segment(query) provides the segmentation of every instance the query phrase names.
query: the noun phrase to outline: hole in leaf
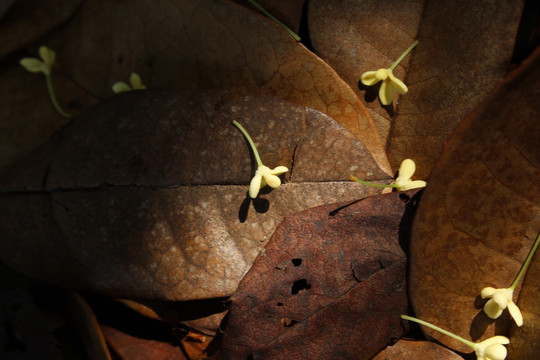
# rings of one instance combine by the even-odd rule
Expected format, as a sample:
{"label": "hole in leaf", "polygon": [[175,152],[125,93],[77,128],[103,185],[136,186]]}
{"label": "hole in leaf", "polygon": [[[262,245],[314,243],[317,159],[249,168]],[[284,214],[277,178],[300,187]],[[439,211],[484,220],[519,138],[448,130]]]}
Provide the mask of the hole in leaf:
{"label": "hole in leaf", "polygon": [[293,259],[291,260],[293,265],[296,267],[301,265],[302,261],[302,259],[298,258]]}
{"label": "hole in leaf", "polygon": [[254,360],[254,358],[253,354],[249,354],[247,357],[247,360]]}
{"label": "hole in leaf", "polygon": [[284,327],[291,327],[295,325],[298,321],[294,320],[290,318],[281,318],[281,322]]}
{"label": "hole in leaf", "polygon": [[410,196],[406,194],[400,194],[399,197],[403,202],[408,203],[410,200]]}
{"label": "hole in leaf", "polygon": [[278,308],[279,307],[283,306],[283,303],[279,302],[277,304]]}
{"label": "hole in leaf", "polygon": [[307,290],[311,288],[311,285],[307,283],[307,280],[305,279],[301,279],[296,281],[295,281],[292,286],[291,293],[294,295],[298,294],[300,290]]}

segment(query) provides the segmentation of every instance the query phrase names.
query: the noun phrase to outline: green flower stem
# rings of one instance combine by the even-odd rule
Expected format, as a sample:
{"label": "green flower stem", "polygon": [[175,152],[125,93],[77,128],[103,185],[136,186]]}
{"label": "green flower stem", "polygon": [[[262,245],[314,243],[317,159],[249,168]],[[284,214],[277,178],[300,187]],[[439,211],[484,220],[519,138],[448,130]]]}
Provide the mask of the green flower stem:
{"label": "green flower stem", "polygon": [[51,76],[50,74],[45,74],[48,92],[49,92],[50,98],[56,110],[57,110],[59,114],[67,118],[71,118],[71,115],[63,110],[58,103],[56,99],[52,85]]}
{"label": "green flower stem", "polygon": [[256,2],[257,1],[251,0],[247,0],[262,13],[266,16],[274,21],[289,33],[297,42],[301,41],[301,38],[294,32],[288,27],[276,18],[265,9]]}
{"label": "green flower stem", "polygon": [[392,188],[396,188],[397,186],[397,184],[377,184],[361,180],[356,177],[351,175],[350,178],[350,180],[352,180],[368,186],[380,188],[388,188],[388,187]]}
{"label": "green flower stem", "polygon": [[402,60],[408,55],[419,42],[417,39],[403,54],[399,57],[389,69],[393,71]]}
{"label": "green flower stem", "polygon": [[530,263],[535,252],[539,245],[540,241],[540,234],[539,234],[535,241],[535,242],[528,255],[518,274],[509,288],[513,291],[526,271]]}
{"label": "green flower stem", "polygon": [[450,332],[432,324],[422,320],[412,317],[405,315],[401,315],[401,318],[406,320],[415,322],[428,327],[434,330],[438,331],[459,341],[469,346],[474,349],[476,349],[476,344]]}
{"label": "green flower stem", "polygon": [[258,166],[258,167],[263,166],[263,165],[256,147],[252,139],[243,126],[237,122],[238,121],[233,120],[233,124],[240,130],[245,137],[249,143],[251,147],[257,162]]}

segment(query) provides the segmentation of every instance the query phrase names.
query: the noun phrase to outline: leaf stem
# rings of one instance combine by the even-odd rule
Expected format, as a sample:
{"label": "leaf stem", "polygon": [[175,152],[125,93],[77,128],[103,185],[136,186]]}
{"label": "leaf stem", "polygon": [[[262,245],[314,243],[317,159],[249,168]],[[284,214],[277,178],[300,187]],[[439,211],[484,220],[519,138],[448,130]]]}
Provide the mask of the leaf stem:
{"label": "leaf stem", "polygon": [[275,22],[279,25],[291,35],[297,42],[301,42],[301,38],[293,31],[283,23],[276,18],[254,0],[247,0],[262,13],[269,18]]}
{"label": "leaf stem", "polygon": [[393,71],[402,60],[408,55],[419,42],[417,39],[403,54],[399,57],[389,69]]}
{"label": "leaf stem", "polygon": [[469,346],[474,349],[476,349],[476,344],[450,332],[432,324],[422,320],[412,317],[405,315],[401,315],[401,318],[406,320],[415,322],[428,327],[434,330],[438,331],[459,341]]}
{"label": "leaf stem", "polygon": [[256,147],[252,139],[248,133],[242,125],[237,122],[238,121],[233,120],[233,124],[240,130],[249,143],[251,147],[255,157],[258,167],[263,166],[263,165]]}
{"label": "leaf stem", "polygon": [[521,277],[523,276],[527,269],[531,261],[534,254],[540,243],[540,234],[539,234],[535,241],[535,242],[528,255],[519,272],[510,287],[511,290],[514,290],[517,285],[518,284]]}
{"label": "leaf stem", "polygon": [[49,74],[45,74],[46,79],[47,87],[51,101],[52,101],[53,105],[59,114],[67,118],[71,118],[70,114],[64,111],[58,103],[53,90],[51,77],[50,72]]}
{"label": "leaf stem", "polygon": [[350,180],[355,181],[368,186],[380,188],[388,188],[386,187],[396,188],[397,186],[397,184],[377,184],[361,180],[356,177],[352,175],[350,175]]}

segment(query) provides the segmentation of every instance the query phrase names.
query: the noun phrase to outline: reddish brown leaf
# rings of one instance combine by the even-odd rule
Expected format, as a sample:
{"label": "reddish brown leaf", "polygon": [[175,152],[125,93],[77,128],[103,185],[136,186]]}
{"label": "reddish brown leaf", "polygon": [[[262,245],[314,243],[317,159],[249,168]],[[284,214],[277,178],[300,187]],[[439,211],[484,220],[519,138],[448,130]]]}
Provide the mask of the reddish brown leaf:
{"label": "reddish brown leaf", "polygon": [[[461,336],[475,341],[484,339],[496,333],[508,333],[508,312],[496,321],[490,320],[480,308],[485,303],[478,296],[484,287],[506,288],[510,286],[540,229],[540,150],[539,145],[540,50],[535,55],[497,87],[495,91],[462,122],[450,140],[431,177],[422,199],[413,229],[410,253],[410,274],[409,281],[411,301],[417,317],[445,328]],[[461,351],[472,351],[467,346],[426,328],[427,333],[443,343]]]}
{"label": "reddish brown leaf", "polygon": [[[373,194],[376,190],[346,180],[351,172],[368,179],[385,177],[360,141],[326,115],[269,97],[246,97],[237,102],[222,103],[222,93],[192,93],[139,91],[124,94],[95,106],[65,129],[63,133],[7,174],[0,208],[1,258],[10,266],[31,277],[65,287],[103,292],[126,298],[182,300],[230,296],[283,217],[310,207]],[[253,169],[248,146],[242,135],[230,122],[234,119],[242,123],[258,144],[262,160],[269,167],[284,165],[290,168],[287,184],[272,192],[263,191],[261,198],[251,201],[245,196]]]}
{"label": "reddish brown leaf", "polygon": [[375,356],[370,360],[399,360],[420,359],[455,360],[463,360],[463,358],[455,353],[433,342],[423,341],[399,340],[393,345],[389,346]]}
{"label": "reddish brown leaf", "polygon": [[389,343],[391,338],[401,336],[404,330],[399,317],[407,308],[405,281],[405,255],[398,242],[405,239],[397,237],[399,232],[406,229],[408,216],[403,216],[406,208],[415,202],[408,199],[414,192],[374,196],[353,202],[321,206],[287,217],[276,230],[270,241],[241,283],[236,293],[231,297],[232,303],[223,342],[222,352],[225,359],[255,358],[274,359],[367,359]]}
{"label": "reddish brown leaf", "polygon": [[146,360],[150,359],[155,360],[188,360],[179,347],[167,343],[154,340],[141,339],[122,332],[109,326],[102,325],[101,328],[109,345],[120,359],[125,360]]}
{"label": "reddish brown leaf", "polygon": [[[306,0],[257,0],[257,3],[296,33],[298,33],[300,26],[303,5]],[[236,2],[256,11],[256,8],[247,0],[233,0]]]}
{"label": "reddish brown leaf", "polygon": [[348,129],[364,143],[380,166],[387,174],[391,172],[385,152],[370,115],[350,87],[324,62],[292,38],[276,23],[252,10],[226,0],[210,1],[173,0],[157,4],[139,0],[127,2],[87,1],[71,22],[49,40],[53,47],[67,59],[61,69],[90,92],[99,97],[108,97],[112,95],[110,87],[114,82],[127,79],[131,72],[138,72],[147,88],[167,87],[229,90],[231,98],[256,93],[273,96],[326,113]]}

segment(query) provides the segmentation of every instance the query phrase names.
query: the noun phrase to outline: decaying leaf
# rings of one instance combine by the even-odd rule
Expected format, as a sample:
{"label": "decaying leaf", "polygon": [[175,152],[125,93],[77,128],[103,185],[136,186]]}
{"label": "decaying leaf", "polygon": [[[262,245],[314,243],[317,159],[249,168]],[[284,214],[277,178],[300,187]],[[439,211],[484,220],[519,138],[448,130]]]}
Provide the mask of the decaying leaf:
{"label": "decaying leaf", "polygon": [[419,359],[456,360],[463,360],[463,358],[450,350],[433,342],[427,341],[418,341],[401,339],[394,344],[385,348],[384,350],[380,352],[370,360],[406,360]]}
{"label": "decaying leaf", "polygon": [[231,306],[223,340],[222,353],[224,359],[254,358],[273,359],[367,359],[405,332],[399,316],[408,309],[405,283],[406,257],[400,245],[405,239],[399,236],[400,231],[406,231],[410,213],[404,216],[407,208],[411,212],[415,200],[410,198],[417,190],[409,192],[374,196],[351,202],[320,206],[287,217],[276,230],[270,241],[242,281],[237,291],[231,298]]}
{"label": "decaying leaf", "polygon": [[[30,158],[5,174],[2,198],[0,202],[1,259],[8,265],[33,278],[71,288],[91,290],[126,298],[184,300],[230,296],[284,216],[315,206],[373,194],[377,190],[346,181],[350,173],[358,173],[365,178],[379,179],[384,177],[366,148],[351,133],[324,114],[266,96],[251,96],[235,102],[221,103],[224,93],[193,93],[137,91],[126,93],[92,107]],[[260,198],[251,201],[246,196],[247,186],[254,171],[249,148],[243,136],[231,123],[233,119],[242,123],[258,144],[261,157],[268,166],[286,165],[290,170],[288,182],[275,191],[265,190]]]}
{"label": "decaying leaf", "polygon": [[[540,229],[540,155],[539,140],[540,52],[536,51],[535,55],[503,81],[485,101],[465,118],[448,143],[433,172],[419,207],[412,234],[410,253],[409,290],[412,304],[417,317],[445,328],[461,336],[475,341],[490,337],[494,334],[507,334],[509,325],[507,312],[496,321],[489,319],[482,310],[483,302],[478,294],[485,287],[505,288],[510,286]],[[464,345],[438,333],[425,329],[426,333],[445,344],[464,352],[471,352]],[[535,312],[537,308],[521,310]]]}
{"label": "decaying leaf", "polygon": [[85,2],[70,23],[48,40],[51,46],[68,57],[62,68],[76,82],[99,98],[111,96],[110,85],[134,71],[140,74],[147,88],[170,87],[181,89],[209,89],[228,90],[231,98],[256,93],[273,96],[326,113],[348,129],[364,143],[379,165],[387,174],[391,174],[385,151],[369,114],[352,89],[328,65],[291,37],[286,31],[269,19],[252,10],[226,0],[177,0],[155,3],[139,0],[130,2],[128,7],[122,2],[96,1]]}

